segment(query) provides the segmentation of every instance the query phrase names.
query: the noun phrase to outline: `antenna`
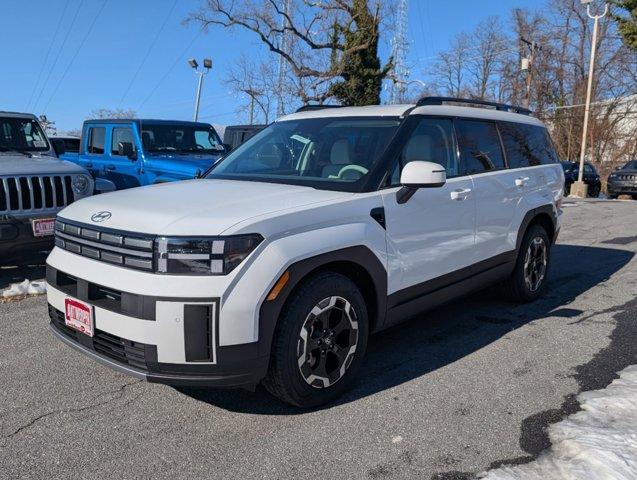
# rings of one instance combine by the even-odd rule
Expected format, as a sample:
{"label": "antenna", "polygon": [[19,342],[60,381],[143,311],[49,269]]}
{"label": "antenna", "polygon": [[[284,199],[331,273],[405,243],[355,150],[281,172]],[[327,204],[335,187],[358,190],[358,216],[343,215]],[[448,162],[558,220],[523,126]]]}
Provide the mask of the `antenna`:
{"label": "antenna", "polygon": [[404,103],[407,89],[407,83],[410,73],[407,67],[407,55],[409,48],[409,44],[407,38],[408,14],[408,0],[397,0],[396,23],[396,29],[394,38],[392,40],[392,54],[394,63],[393,70],[393,79],[390,94],[390,103],[395,104]]}

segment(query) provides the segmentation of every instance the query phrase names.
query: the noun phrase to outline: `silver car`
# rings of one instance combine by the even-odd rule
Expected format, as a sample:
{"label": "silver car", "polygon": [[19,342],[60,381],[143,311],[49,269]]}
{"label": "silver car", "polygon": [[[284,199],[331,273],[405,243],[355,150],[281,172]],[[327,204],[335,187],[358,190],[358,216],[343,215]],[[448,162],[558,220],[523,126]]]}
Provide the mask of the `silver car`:
{"label": "silver car", "polygon": [[21,253],[27,250],[49,249],[53,243],[54,221],[57,213],[66,206],[79,199],[92,195],[94,190],[94,183],[89,173],[83,168],[75,164],[58,159],[45,133],[34,115],[30,114],[0,111],[0,264],[5,264],[12,261]]}

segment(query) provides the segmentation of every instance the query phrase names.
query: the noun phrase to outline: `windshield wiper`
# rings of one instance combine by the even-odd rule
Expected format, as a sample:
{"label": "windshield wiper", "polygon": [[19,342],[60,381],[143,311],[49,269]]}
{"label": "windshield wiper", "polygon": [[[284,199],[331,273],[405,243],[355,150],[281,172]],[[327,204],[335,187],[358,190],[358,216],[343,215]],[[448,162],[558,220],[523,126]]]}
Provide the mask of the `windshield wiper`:
{"label": "windshield wiper", "polygon": [[6,147],[4,147],[0,146],[0,152],[5,152],[9,153],[13,152],[22,154],[28,157],[33,157],[32,153],[28,151]]}

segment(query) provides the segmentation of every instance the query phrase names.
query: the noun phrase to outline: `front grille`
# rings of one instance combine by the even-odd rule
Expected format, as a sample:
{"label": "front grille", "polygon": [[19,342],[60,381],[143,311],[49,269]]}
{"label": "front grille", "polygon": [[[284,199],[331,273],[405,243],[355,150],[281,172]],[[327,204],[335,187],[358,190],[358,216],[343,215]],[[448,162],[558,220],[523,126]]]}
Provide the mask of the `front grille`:
{"label": "front grille", "polygon": [[135,342],[124,339],[96,329],[92,338],[85,335],[65,325],[64,313],[49,305],[49,314],[52,326],[67,338],[93,351],[102,356],[121,364],[126,365],[143,370],[148,370],[147,356],[146,352],[151,346],[139,342]]}
{"label": "front grille", "polygon": [[621,174],[616,177],[620,180],[631,181],[633,181],[637,180],[637,174]]}
{"label": "front grille", "polygon": [[43,212],[50,210],[56,211],[72,203],[74,199],[72,187],[72,176],[25,176],[0,178],[0,213]]}
{"label": "front grille", "polygon": [[135,234],[124,232],[103,229],[72,223],[62,220],[56,220],[55,227],[55,245],[70,252],[96,260],[124,267],[147,271],[154,271],[154,236]]}

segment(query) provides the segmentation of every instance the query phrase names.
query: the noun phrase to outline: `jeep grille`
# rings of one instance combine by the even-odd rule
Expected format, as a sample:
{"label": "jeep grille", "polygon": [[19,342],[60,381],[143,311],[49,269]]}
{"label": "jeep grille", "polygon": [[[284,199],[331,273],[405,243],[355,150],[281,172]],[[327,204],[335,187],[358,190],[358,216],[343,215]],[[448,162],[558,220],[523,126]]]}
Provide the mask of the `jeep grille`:
{"label": "jeep grille", "polygon": [[20,176],[18,177],[6,177],[0,178],[0,214],[54,213],[73,202],[74,198],[72,187],[72,176]]}

